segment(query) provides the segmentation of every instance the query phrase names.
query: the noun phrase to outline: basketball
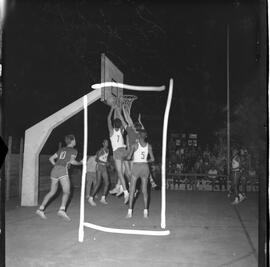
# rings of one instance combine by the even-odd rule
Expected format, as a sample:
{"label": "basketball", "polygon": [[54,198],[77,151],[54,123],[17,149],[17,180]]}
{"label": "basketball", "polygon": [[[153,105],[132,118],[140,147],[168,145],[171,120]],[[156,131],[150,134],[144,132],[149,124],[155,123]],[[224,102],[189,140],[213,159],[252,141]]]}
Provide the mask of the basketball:
{"label": "basketball", "polygon": [[117,97],[111,96],[107,99],[107,104],[112,107],[116,106],[117,103],[116,98]]}

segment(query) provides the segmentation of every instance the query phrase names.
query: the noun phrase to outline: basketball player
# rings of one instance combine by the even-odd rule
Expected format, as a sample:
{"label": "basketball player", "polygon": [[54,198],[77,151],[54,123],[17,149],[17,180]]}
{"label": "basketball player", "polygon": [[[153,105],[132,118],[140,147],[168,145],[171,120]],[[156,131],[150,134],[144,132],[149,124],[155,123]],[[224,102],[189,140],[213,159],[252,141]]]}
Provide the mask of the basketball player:
{"label": "basketball player", "polygon": [[103,147],[98,151],[96,156],[97,168],[97,182],[95,187],[88,200],[89,204],[96,207],[96,203],[94,201],[94,197],[98,190],[101,184],[101,180],[103,177],[104,185],[104,190],[100,202],[104,204],[108,204],[106,200],[107,193],[109,186],[109,179],[107,169],[107,161],[109,153],[108,145],[109,145],[108,141],[106,138],[103,142]]}
{"label": "basketball player", "polygon": [[[136,143],[138,142],[139,136],[139,132],[137,132],[141,129],[145,129],[141,121],[141,114],[139,114],[138,118],[138,122],[133,123],[132,119],[128,111],[127,111],[125,106],[123,105],[122,109],[123,111],[124,116],[128,124],[128,125],[126,128],[128,143],[127,141],[128,147],[128,151],[130,151],[131,147]],[[150,179],[151,186],[152,188],[156,188],[157,186],[150,172],[149,181]],[[123,120],[123,118],[120,117],[121,120]],[[131,164],[130,169],[132,166],[132,161]]]}
{"label": "basketball player", "polygon": [[78,150],[74,149],[76,142],[74,135],[67,135],[65,138],[66,147],[60,149],[53,155],[49,159],[54,166],[52,170],[50,175],[51,179],[51,188],[49,192],[44,198],[42,203],[36,213],[38,215],[43,219],[48,219],[44,213],[46,206],[49,201],[55,194],[58,188],[58,184],[60,183],[62,187],[63,193],[61,205],[59,210],[57,214],[63,218],[67,221],[71,221],[71,220],[65,211],[67,202],[69,198],[70,194],[70,181],[67,168],[68,168],[69,164],[76,165],[82,165],[82,163],[75,160],[77,156],[77,151]]}
{"label": "basketball player", "polygon": [[87,201],[89,199],[91,190],[93,191],[96,185],[97,180],[96,175],[96,166],[97,168],[96,156],[90,156],[89,158],[88,156],[87,164],[86,181],[86,197]]}
{"label": "basketball player", "polygon": [[[148,197],[147,186],[150,173],[148,162],[154,162],[154,157],[151,145],[145,141],[147,134],[145,130],[141,129],[139,132],[139,139],[138,143],[134,144],[131,149],[130,154],[129,152],[128,159],[129,159],[133,156],[132,176],[130,186],[130,192],[129,207],[128,212],[126,218],[132,218],[133,202],[135,189],[138,178],[141,178],[142,190],[144,198],[144,218],[148,218]],[[149,154],[151,160],[147,160]]]}
{"label": "basketball player", "polygon": [[234,201],[231,203],[234,205],[239,204],[244,198],[243,194],[241,193],[239,189],[240,181],[240,175],[241,163],[240,158],[238,154],[238,150],[237,149],[233,149],[232,162],[232,185],[234,196]]}
{"label": "basketball player", "polygon": [[113,124],[113,126],[111,120],[112,114],[116,107],[111,107],[111,109],[108,115],[107,120],[108,128],[113,152],[113,156],[116,170],[122,186],[123,188],[124,197],[124,201],[125,205],[128,202],[129,198],[129,194],[126,187],[124,176],[123,162],[125,157],[126,157],[126,145],[124,144],[123,131],[124,131],[123,126],[126,127],[126,125],[122,125],[122,121],[118,118],[114,119]]}

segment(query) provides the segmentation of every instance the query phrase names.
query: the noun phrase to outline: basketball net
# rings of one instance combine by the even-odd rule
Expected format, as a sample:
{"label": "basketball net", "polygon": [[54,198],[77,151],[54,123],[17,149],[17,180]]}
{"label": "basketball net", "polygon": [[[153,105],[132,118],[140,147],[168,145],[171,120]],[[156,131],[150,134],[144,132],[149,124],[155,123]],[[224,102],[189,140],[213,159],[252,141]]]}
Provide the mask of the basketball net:
{"label": "basketball net", "polygon": [[123,106],[127,111],[130,116],[130,114],[133,101],[136,101],[134,100],[138,99],[138,97],[134,95],[124,95],[120,97],[120,105],[121,109]]}

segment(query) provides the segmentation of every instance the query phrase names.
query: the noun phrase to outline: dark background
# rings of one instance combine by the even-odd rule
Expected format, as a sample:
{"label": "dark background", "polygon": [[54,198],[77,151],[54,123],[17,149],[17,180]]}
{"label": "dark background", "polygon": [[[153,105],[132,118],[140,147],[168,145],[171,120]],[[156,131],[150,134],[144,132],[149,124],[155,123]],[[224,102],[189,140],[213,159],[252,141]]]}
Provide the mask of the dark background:
{"label": "dark background", "polygon": [[[215,142],[215,133],[226,128],[226,25],[230,25],[230,69],[231,123],[236,122],[235,135],[246,144],[261,138],[261,145],[265,147],[266,99],[266,89],[261,70],[266,66],[261,57],[261,33],[266,30],[261,25],[260,11],[263,7],[258,1],[183,1],[178,3],[170,1],[163,2],[118,0],[114,1],[11,1],[4,31],[4,90],[5,136],[22,137],[26,129],[89,92],[91,83],[100,82],[100,54],[104,53],[123,71],[125,83],[137,85],[169,85],[169,79],[174,78],[174,92],[169,124],[169,132],[191,132],[198,133],[201,146]],[[167,93],[135,93],[140,97],[133,106],[132,113],[134,120],[141,111],[143,122],[148,130],[151,141],[158,149],[161,143],[163,117]],[[108,136],[106,119],[110,108],[99,102],[89,106],[89,152],[96,152],[103,138]],[[53,153],[65,134],[74,133],[78,140],[78,148],[82,151],[83,139],[83,111],[53,131],[42,152]],[[243,126],[242,132],[237,130]]]}

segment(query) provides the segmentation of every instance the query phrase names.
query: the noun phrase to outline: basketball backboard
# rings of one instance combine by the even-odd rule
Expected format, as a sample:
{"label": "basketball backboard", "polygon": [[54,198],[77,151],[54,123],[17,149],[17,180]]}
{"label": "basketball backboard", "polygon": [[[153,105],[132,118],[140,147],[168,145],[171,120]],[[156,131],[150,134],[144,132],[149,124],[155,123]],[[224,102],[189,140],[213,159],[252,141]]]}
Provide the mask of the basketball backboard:
{"label": "basketball backboard", "polygon": [[[104,53],[102,53],[101,56],[101,83],[108,82],[112,82],[123,83],[124,79],[124,75]],[[101,89],[101,101],[105,103],[106,103],[108,98],[112,96],[119,98],[123,95],[123,88],[110,87],[106,87]]]}

